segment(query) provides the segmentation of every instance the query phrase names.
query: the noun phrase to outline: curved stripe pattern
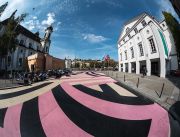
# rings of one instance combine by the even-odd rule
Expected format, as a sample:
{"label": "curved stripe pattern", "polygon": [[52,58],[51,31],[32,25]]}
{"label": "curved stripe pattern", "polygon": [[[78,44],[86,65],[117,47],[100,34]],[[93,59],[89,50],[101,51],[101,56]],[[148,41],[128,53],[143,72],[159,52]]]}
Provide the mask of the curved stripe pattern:
{"label": "curved stripe pattern", "polygon": [[147,137],[148,135],[151,123],[151,120],[127,120],[119,119],[107,116],[92,110],[84,106],[75,100],[71,97],[59,86],[52,90],[55,98],[58,104],[67,116],[78,126],[87,132],[94,136],[113,137],[117,136],[132,137]]}
{"label": "curved stripe pattern", "polygon": [[95,74],[89,73],[91,72],[86,72],[87,75],[96,77],[100,77],[102,75]]}
{"label": "curved stripe pattern", "polygon": [[6,99],[19,96],[29,93],[34,92],[34,91],[44,87],[48,85],[52,84],[52,82],[46,82],[48,83],[44,83],[40,85],[27,89],[20,91],[15,92],[6,94],[2,94],[0,95],[0,99]]}
{"label": "curved stripe pattern", "polygon": [[100,86],[103,91],[104,92],[99,92],[95,90],[82,85],[74,85],[74,87],[83,92],[89,95],[96,97],[100,99],[106,100],[112,102],[124,104],[135,105],[148,105],[153,104],[153,102],[146,98],[138,97],[140,96],[136,97],[129,97],[121,96],[109,86],[105,84],[104,84],[100,85]]}
{"label": "curved stripe pattern", "polygon": [[21,137],[20,132],[20,124],[19,126],[20,120],[20,116],[22,105],[20,104],[18,105],[17,105],[13,107],[8,108],[6,112],[6,114],[4,120],[4,125],[2,129],[0,126],[0,137]]}
{"label": "curved stripe pattern", "polygon": [[151,105],[132,105],[120,104],[107,101],[94,97],[80,91],[67,83],[61,83],[62,88],[66,91],[67,94],[80,103],[89,108],[95,111],[111,117],[123,119],[132,120],[137,120],[152,119],[152,123],[150,129],[150,131],[148,137],[152,137],[156,136],[161,137],[168,137],[169,131],[169,120],[167,111],[166,111],[156,103]]}
{"label": "curved stripe pattern", "polygon": [[66,116],[62,110],[58,105],[51,91],[39,97],[39,111],[42,124],[44,130],[47,136],[48,137],[90,137],[92,136],[80,128],[75,124]]}
{"label": "curved stripe pattern", "polygon": [[36,99],[33,99],[29,101],[24,103],[22,108],[21,115],[20,123],[21,137],[46,137],[46,136],[43,129],[39,115],[38,100],[38,98],[34,98]]}
{"label": "curved stripe pattern", "polygon": [[8,108],[2,108],[4,109],[0,109],[0,127],[2,127],[3,129],[4,124],[4,120],[7,109]]}

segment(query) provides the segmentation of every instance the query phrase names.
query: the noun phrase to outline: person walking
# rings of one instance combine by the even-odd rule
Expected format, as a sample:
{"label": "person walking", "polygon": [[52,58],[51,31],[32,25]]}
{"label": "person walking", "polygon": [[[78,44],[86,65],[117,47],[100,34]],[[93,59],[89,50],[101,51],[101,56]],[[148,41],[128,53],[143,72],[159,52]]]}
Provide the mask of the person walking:
{"label": "person walking", "polygon": [[147,70],[145,66],[143,69],[143,76],[144,78],[147,74]]}

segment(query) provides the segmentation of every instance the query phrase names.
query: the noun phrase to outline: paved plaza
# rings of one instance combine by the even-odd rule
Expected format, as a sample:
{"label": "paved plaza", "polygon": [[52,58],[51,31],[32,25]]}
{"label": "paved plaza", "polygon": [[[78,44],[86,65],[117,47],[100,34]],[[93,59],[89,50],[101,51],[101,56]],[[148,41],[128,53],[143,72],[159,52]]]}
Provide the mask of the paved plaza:
{"label": "paved plaza", "polygon": [[77,72],[68,77],[64,76],[60,79],[49,80],[44,82],[38,83],[32,86],[18,88],[0,91],[0,137],[91,137],[89,136],[105,137],[178,137],[179,133],[174,127],[172,123],[172,119],[169,115],[167,111],[160,106],[149,99],[143,96],[134,90],[130,91],[122,87],[119,82],[101,73],[93,72]]}

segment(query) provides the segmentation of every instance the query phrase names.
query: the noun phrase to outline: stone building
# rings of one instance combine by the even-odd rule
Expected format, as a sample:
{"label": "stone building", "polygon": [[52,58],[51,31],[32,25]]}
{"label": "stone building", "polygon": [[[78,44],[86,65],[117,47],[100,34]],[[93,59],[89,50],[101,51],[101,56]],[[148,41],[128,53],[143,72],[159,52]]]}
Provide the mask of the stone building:
{"label": "stone building", "polygon": [[[45,65],[45,62],[40,62],[43,61],[44,56],[49,56],[49,51],[51,43],[51,35],[53,31],[53,27],[51,26],[47,27],[45,31],[45,34],[43,38],[40,38],[39,33],[34,33],[30,31],[24,27],[20,25],[18,25],[15,31],[19,34],[18,35],[16,39],[17,41],[17,43],[15,51],[11,54],[9,52],[8,56],[7,67],[5,66],[5,59],[1,58],[0,59],[0,70],[4,70],[7,68],[7,70],[16,71],[26,71],[28,70],[27,63],[27,58],[30,57],[32,61],[32,57],[36,57],[35,58],[40,66],[38,67],[43,68],[41,67],[44,63]],[[6,30],[6,28],[8,21],[8,19],[4,20],[5,21],[0,22],[0,35],[1,37]],[[52,62],[53,61],[58,62],[56,58],[53,58]],[[60,66],[55,63],[51,63],[54,65],[57,65],[58,68]],[[48,68],[52,68],[52,66]],[[6,46],[8,45],[3,45]],[[31,62],[30,60],[29,63]],[[47,68],[49,67],[44,67]]]}
{"label": "stone building", "polygon": [[177,54],[173,38],[171,33],[165,21],[158,22],[155,18],[145,13],[142,14],[129,21],[125,24],[122,32],[119,38],[118,45],[119,67],[119,71],[125,72],[132,73],[140,74],[146,66],[148,76],[153,75],[157,75],[161,77],[165,77],[167,73],[168,75],[171,69],[172,70],[176,70],[178,67]]}
{"label": "stone building", "polygon": [[51,70],[63,69],[65,68],[65,64],[64,60],[56,58],[48,54],[39,53],[35,53],[37,54],[32,55],[27,58],[28,70],[31,72],[37,72]]}

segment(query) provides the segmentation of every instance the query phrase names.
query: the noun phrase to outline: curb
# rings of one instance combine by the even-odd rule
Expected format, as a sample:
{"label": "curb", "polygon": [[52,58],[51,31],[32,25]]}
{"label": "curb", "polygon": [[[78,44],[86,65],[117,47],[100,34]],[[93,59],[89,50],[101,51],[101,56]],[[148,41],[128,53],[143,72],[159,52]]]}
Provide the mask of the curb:
{"label": "curb", "polygon": [[1,90],[14,89],[15,88],[24,87],[24,85],[17,85],[19,86],[14,86],[10,87],[0,88],[0,90]]}

